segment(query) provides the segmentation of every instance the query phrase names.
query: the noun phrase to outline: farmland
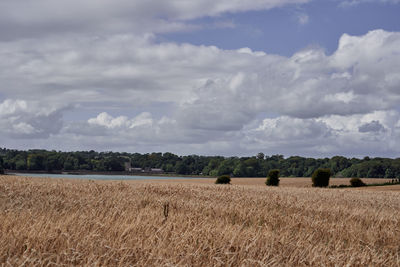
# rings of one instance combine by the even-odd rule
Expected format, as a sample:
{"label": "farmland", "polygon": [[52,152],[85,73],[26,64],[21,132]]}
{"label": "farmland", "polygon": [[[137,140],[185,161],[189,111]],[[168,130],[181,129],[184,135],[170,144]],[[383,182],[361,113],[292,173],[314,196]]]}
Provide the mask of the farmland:
{"label": "farmland", "polygon": [[[320,266],[367,265],[398,266],[400,262],[400,191],[396,191],[396,187],[387,186],[379,188],[370,187],[361,189],[319,189],[310,187],[310,178],[282,178],[280,187],[266,187],[263,183],[266,179],[233,179],[232,185],[214,185],[212,179],[195,179],[163,181],[100,181],[28,178],[0,175],[0,263],[8,265],[69,265],[206,266],[240,265],[245,266]],[[348,180],[332,179],[333,183],[341,184]]]}

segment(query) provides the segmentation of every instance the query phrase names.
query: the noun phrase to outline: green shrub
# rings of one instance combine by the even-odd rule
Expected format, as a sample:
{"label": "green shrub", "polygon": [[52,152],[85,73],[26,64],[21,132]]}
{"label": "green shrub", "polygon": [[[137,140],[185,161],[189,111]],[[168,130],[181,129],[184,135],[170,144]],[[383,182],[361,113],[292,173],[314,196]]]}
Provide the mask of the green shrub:
{"label": "green shrub", "polygon": [[326,187],[329,185],[329,181],[331,174],[331,173],[330,169],[322,169],[320,168],[315,171],[312,176],[312,186],[315,187]]}
{"label": "green shrub", "polygon": [[220,176],[216,179],[215,184],[230,184],[231,179],[229,175],[222,175]]}
{"label": "green shrub", "polygon": [[276,169],[272,169],[274,170],[270,170],[268,174],[268,177],[265,183],[268,186],[279,186],[279,180],[280,182],[279,176],[280,170]]}
{"label": "green shrub", "polygon": [[350,185],[353,187],[359,187],[366,186],[366,184],[359,178],[354,178],[350,179]]}

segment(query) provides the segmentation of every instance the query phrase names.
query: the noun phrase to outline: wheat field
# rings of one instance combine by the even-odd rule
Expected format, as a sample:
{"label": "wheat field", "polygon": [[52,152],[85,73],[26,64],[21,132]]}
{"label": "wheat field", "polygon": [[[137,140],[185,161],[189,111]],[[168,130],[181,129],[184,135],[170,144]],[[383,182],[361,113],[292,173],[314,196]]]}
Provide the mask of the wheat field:
{"label": "wheat field", "polygon": [[75,265],[108,266],[400,266],[400,192],[344,189],[323,189],[296,187],[285,187],[273,188],[264,186],[222,185],[187,183],[155,183],[103,182],[54,179],[25,178],[12,176],[0,176],[0,263],[4,266],[64,266]]}

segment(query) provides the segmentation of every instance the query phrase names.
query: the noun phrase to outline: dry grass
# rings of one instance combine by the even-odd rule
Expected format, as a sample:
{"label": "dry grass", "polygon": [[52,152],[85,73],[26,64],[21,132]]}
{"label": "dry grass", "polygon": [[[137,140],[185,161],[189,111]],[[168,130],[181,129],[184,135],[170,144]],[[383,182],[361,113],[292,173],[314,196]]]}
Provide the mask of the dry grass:
{"label": "dry grass", "polygon": [[194,184],[160,183],[101,182],[49,179],[34,179],[0,175],[0,263],[6,266],[27,265],[65,265],[210,266],[358,266],[400,266],[400,193],[345,189],[325,189],[286,187],[272,188],[261,186]]}

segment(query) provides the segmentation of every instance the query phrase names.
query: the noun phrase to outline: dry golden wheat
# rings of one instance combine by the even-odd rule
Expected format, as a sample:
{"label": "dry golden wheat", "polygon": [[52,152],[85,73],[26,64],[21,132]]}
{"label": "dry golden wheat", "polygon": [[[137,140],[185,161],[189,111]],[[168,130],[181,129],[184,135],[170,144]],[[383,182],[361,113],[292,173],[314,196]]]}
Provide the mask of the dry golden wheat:
{"label": "dry golden wheat", "polygon": [[165,183],[161,184],[118,182],[104,182],[27,178],[0,175],[0,263],[6,266],[25,265],[100,265],[123,266],[338,266],[359,266],[363,265],[400,266],[400,193],[345,189],[328,189],[254,186]]}

